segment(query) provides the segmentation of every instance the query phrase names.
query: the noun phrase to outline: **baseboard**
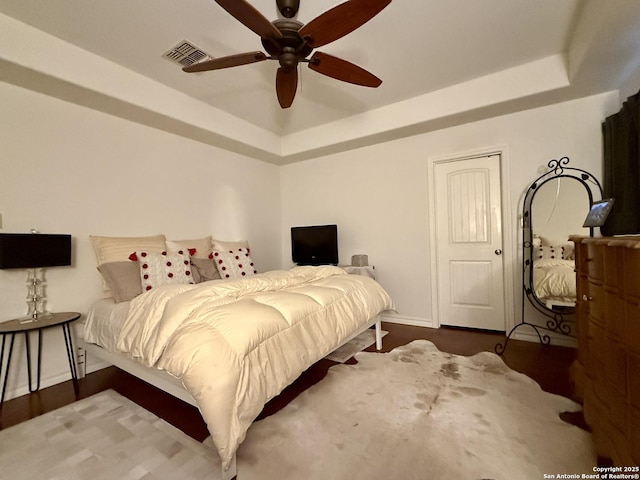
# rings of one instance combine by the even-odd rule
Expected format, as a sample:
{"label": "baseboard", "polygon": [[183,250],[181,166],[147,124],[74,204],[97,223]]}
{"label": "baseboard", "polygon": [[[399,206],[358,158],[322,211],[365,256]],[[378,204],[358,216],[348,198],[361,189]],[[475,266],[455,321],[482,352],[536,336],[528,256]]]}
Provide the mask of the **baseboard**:
{"label": "baseboard", "polygon": [[[58,374],[47,377],[41,377],[40,385],[40,389],[42,389],[67,381],[71,379],[71,375],[67,367],[67,370]],[[5,401],[25,395],[30,394],[29,389],[26,383],[7,391],[5,394]],[[34,377],[33,386],[36,383]]]}
{"label": "baseboard", "polygon": [[[551,340],[550,345],[577,348],[578,344],[576,338],[551,332],[547,332],[541,329],[541,335],[549,335]],[[537,334],[531,329],[517,331],[514,332],[511,338],[515,340],[521,340],[536,343],[540,343],[540,340]]]}
{"label": "baseboard", "polygon": [[[42,375],[40,383],[40,390],[71,380],[71,375],[68,368],[58,373],[47,376]],[[5,394],[5,401],[25,395],[30,394],[29,389],[26,383],[12,389],[8,389]],[[101,360],[95,362],[91,362],[87,367],[86,373],[90,373],[96,371],[109,367],[111,365]]]}
{"label": "baseboard", "polygon": [[423,318],[403,316],[391,314],[380,314],[382,321],[391,323],[422,327],[431,328],[437,328],[431,319],[427,319]]}

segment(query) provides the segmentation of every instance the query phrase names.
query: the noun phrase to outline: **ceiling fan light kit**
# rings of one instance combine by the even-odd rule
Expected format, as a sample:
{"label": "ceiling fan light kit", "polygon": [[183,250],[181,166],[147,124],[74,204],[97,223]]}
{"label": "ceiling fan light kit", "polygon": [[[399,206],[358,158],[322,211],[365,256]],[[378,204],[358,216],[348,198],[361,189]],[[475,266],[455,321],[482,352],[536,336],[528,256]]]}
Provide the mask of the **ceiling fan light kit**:
{"label": "ceiling fan light kit", "polygon": [[232,55],[208,60],[182,68],[187,73],[201,72],[250,64],[266,60],[278,60],[279,66],[276,75],[276,92],[279,103],[282,108],[290,107],[295,97],[298,80],[298,63],[308,63],[311,70],[341,81],[357,85],[377,88],[382,82],[379,78],[362,68],[348,61],[317,51],[309,58],[314,49],[332,42],[348,34],[363,25],[390,4],[392,0],[349,0],[321,14],[306,25],[292,18],[298,13],[299,0],[276,0],[277,7],[283,17],[271,22],[249,3],[245,0],[215,0],[221,7],[252,31],[260,36],[262,44],[268,54],[258,51]]}

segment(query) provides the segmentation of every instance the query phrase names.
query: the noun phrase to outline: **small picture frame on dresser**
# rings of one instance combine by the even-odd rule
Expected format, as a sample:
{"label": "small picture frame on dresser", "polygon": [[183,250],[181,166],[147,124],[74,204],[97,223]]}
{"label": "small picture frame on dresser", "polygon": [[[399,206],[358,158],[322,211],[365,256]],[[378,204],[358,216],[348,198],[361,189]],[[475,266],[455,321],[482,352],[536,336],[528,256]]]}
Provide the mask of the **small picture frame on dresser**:
{"label": "small picture frame on dresser", "polygon": [[583,227],[602,227],[606,221],[615,200],[614,198],[608,198],[600,201],[594,202],[590,208],[589,212],[584,222]]}

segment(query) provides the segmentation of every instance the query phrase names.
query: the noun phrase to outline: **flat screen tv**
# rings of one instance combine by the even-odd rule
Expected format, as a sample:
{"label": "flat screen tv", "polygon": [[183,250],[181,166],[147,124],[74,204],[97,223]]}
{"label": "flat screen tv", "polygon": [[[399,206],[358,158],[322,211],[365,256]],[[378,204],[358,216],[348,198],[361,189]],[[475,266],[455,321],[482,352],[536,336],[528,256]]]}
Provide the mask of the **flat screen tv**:
{"label": "flat screen tv", "polygon": [[338,252],[337,225],[318,225],[316,226],[305,226],[291,227],[292,261],[298,265],[338,265]]}

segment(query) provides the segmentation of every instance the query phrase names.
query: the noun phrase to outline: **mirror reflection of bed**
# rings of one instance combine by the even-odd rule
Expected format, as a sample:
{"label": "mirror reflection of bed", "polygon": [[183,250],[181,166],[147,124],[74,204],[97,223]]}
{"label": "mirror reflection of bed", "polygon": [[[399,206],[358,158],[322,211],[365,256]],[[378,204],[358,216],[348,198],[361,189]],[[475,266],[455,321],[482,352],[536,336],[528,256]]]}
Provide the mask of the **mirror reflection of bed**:
{"label": "mirror reflection of bed", "polygon": [[534,295],[551,310],[565,311],[574,307],[576,299],[576,286],[574,244],[568,240],[572,234],[589,236],[589,228],[581,227],[589,210],[590,202],[587,190],[578,180],[572,177],[557,177],[541,185],[532,201],[531,210],[532,246],[532,288]]}
{"label": "mirror reflection of bed", "polygon": [[[542,344],[551,344],[552,334],[575,336],[576,281],[574,243],[569,240],[570,236],[593,236],[593,227],[583,227],[592,204],[602,198],[602,188],[600,182],[590,173],[585,170],[568,166],[570,161],[568,157],[548,161],[548,170],[532,181],[523,196],[522,209],[522,285],[523,289],[521,319],[508,333],[504,342],[498,343],[495,348],[496,353],[502,354],[513,334],[522,327],[533,330]],[[537,313],[526,309],[526,305],[532,306]],[[544,322],[537,312],[547,318]]]}

